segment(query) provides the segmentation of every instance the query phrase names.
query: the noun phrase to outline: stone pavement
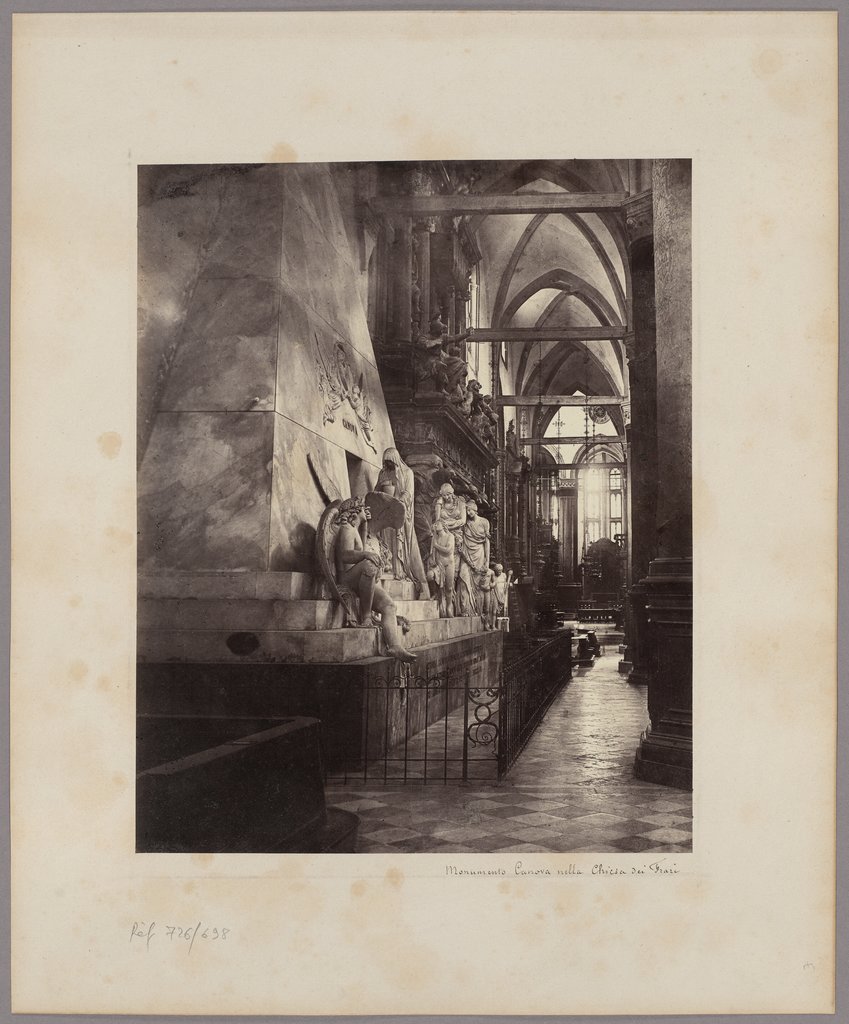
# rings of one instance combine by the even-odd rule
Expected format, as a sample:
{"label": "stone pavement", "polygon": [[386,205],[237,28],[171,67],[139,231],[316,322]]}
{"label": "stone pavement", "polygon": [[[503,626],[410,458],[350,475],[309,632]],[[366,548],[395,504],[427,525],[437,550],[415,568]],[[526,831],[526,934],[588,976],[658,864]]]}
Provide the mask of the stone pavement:
{"label": "stone pavement", "polygon": [[361,818],[357,853],[435,852],[610,852],[683,852],[692,850],[692,794],[633,778],[634,753],[647,720],[645,688],[632,687],[618,672],[619,655],[613,646],[591,668],[579,669],[559,694],[516,764],[501,783],[378,785],[371,781],[327,788],[327,804],[356,812]]}

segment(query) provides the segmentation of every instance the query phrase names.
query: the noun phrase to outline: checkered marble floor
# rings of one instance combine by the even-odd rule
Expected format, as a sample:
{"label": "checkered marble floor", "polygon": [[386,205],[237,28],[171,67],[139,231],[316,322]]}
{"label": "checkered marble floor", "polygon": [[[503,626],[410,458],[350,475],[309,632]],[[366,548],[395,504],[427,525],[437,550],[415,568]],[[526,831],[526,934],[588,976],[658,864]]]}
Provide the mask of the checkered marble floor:
{"label": "checkered marble floor", "polygon": [[327,804],[355,812],[361,817],[357,853],[434,852],[689,852],[692,848],[692,794],[633,778],[634,754],[647,720],[645,688],[632,687],[618,672],[618,655],[613,648],[588,669],[579,669],[558,696],[516,764],[502,783],[376,785],[372,782],[327,788]]}

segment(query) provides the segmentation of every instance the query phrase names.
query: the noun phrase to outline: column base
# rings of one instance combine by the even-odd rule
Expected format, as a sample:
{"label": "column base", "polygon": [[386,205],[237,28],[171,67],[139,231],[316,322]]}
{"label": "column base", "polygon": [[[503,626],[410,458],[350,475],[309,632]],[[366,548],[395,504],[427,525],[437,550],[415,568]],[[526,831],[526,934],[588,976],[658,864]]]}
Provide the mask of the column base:
{"label": "column base", "polygon": [[634,772],[636,777],[646,781],[690,791],[692,787],[692,715],[690,711],[670,710],[656,728],[649,727],[642,735],[635,759]]}
{"label": "column base", "polygon": [[649,673],[642,669],[636,668],[632,668],[628,677],[628,683],[637,686],[648,686],[650,681]]}
{"label": "column base", "polygon": [[618,668],[619,673],[624,675],[628,675],[632,672],[633,664],[630,660],[623,659],[619,661]]}

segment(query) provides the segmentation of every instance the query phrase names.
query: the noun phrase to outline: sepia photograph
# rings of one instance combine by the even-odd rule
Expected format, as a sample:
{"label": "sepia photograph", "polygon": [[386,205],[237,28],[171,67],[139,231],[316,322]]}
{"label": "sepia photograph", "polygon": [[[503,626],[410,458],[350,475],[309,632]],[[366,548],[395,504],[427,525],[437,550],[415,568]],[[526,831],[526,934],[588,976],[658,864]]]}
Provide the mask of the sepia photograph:
{"label": "sepia photograph", "polygon": [[638,158],[138,166],[138,216],[136,850],[140,853],[634,853],[668,865],[692,850],[692,716],[691,160]]}
{"label": "sepia photograph", "polygon": [[837,13],[825,11],[185,11],[169,11],[16,12],[13,19],[11,350],[12,589],[10,718],[11,1006],[15,1013],[198,1016],[833,1014],[835,1002],[836,615],[838,324]]}

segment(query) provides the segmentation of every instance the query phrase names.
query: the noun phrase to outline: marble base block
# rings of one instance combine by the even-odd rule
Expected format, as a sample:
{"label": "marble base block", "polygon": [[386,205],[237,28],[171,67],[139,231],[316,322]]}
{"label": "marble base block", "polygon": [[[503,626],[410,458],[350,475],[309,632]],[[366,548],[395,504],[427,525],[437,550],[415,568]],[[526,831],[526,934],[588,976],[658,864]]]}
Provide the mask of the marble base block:
{"label": "marble base block", "polygon": [[[483,688],[497,684],[501,673],[503,634],[499,631],[474,633],[421,647],[412,672],[417,676],[440,676],[453,681],[438,699],[412,684],[403,690],[386,688],[386,677],[396,673],[394,660],[378,656],[344,664],[310,664],[141,662],[137,669],[137,707],[139,715],[250,717],[303,716],[321,720],[323,758],[329,769],[362,762],[363,757],[376,757],[403,738],[405,728],[410,735],[439,720],[462,701],[463,684]],[[339,630],[337,636],[358,631]]]}
{"label": "marble base block", "polygon": [[[139,628],[137,634],[137,657],[140,662],[221,663],[343,663],[381,656],[379,629],[375,627],[277,629],[267,628],[174,628],[173,624],[167,628]],[[410,629],[404,638],[405,646],[411,650],[482,631],[482,623],[479,617],[456,617],[451,619],[433,618],[410,623]],[[314,602],[291,602],[303,612],[315,615]]]}
{"label": "marble base block", "polygon": [[[167,598],[163,599],[141,599],[138,604],[138,628],[157,630],[179,629],[212,630],[331,630],[344,627],[344,612],[339,602],[330,600],[283,600],[247,598],[237,599],[190,599]],[[431,621],[438,618],[436,603],[429,601],[414,601],[396,600],[396,613],[412,622]]]}
{"label": "marble base block", "polygon": [[692,763],[693,757],[692,734],[692,716],[690,712],[671,709],[667,716],[662,719],[657,727],[651,727],[644,732],[635,758],[635,775],[643,780],[686,790],[692,790]]}

